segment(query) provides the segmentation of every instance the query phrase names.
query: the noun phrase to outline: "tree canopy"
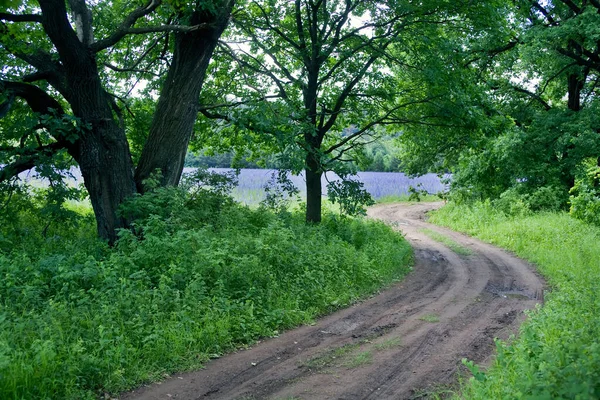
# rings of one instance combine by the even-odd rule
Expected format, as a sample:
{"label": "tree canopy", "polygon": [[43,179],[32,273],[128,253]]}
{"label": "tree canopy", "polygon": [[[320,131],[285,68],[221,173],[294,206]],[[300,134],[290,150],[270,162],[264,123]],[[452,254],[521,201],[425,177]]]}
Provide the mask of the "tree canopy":
{"label": "tree canopy", "polygon": [[[451,112],[444,108],[448,81],[442,90],[442,81],[447,79],[438,60],[440,53],[450,54],[453,50],[445,36],[455,36],[469,31],[486,16],[485,7],[470,7],[458,2],[441,3],[436,1],[413,4],[409,2],[350,1],[340,2],[299,0],[294,2],[274,1],[254,1],[233,17],[233,28],[221,50],[225,61],[215,64],[215,91],[203,101],[203,115],[228,122],[206,130],[205,141],[215,140],[214,133],[232,127],[244,144],[249,140],[267,143],[285,156],[291,170],[295,172],[304,171],[307,189],[307,222],[320,221],[321,207],[321,177],[327,171],[334,171],[345,178],[353,171],[345,161],[354,160],[366,144],[378,140],[385,131],[381,126],[397,131],[412,125],[440,126],[452,124],[444,121]],[[366,199],[357,183],[349,180],[344,187],[331,186],[330,192],[341,191],[358,199]],[[230,135],[224,140],[231,145]]]}
{"label": "tree canopy", "polygon": [[472,43],[465,46],[464,61],[461,70],[472,79],[469,91],[480,94],[472,103],[480,117],[475,121],[476,128],[457,136],[458,131],[434,134],[427,138],[416,134],[404,143],[407,157],[414,159],[416,167],[432,168],[430,160],[437,156],[446,160],[444,167],[454,170],[454,188],[468,198],[497,198],[501,196],[525,196],[533,208],[566,207],[569,191],[574,185],[577,176],[590,159],[596,164],[600,151],[598,110],[598,52],[600,17],[598,3],[593,1],[562,1],[542,3],[526,0],[507,7],[503,17],[504,29],[496,31],[483,46]]}
{"label": "tree canopy", "polygon": [[400,163],[410,173],[454,171],[453,185],[469,198],[495,198],[510,190],[533,196],[537,191],[559,193],[547,202],[564,204],[581,168],[600,154],[598,137],[599,5],[596,1],[519,2],[401,1],[256,0],[237,3],[233,0],[114,2],[88,2],[81,0],[3,1],[0,11],[0,57],[5,64],[0,77],[0,185],[10,185],[19,172],[35,167],[49,175],[74,163],[79,166],[94,209],[100,236],[114,241],[118,230],[131,222],[117,211],[126,198],[145,192],[144,181],[158,172],[160,185],[178,185],[192,134],[195,147],[211,146],[219,151],[266,155],[281,168],[304,174],[307,188],[306,220],[317,223],[321,217],[321,181],[326,171],[334,171],[345,180],[330,183],[331,197],[353,211],[369,199],[359,183],[351,178],[356,165],[384,135],[395,136],[401,144]]}

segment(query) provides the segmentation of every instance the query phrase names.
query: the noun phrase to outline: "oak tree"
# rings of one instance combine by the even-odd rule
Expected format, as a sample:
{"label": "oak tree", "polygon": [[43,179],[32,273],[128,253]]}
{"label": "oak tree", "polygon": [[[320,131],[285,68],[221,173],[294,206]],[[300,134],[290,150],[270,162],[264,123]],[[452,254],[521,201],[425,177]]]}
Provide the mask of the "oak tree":
{"label": "oak tree", "polygon": [[[197,111],[197,101],[204,79],[207,66],[219,37],[227,25],[234,0],[199,1],[194,3],[154,0],[144,2],[87,2],[83,0],[42,0],[35,2],[25,1],[0,11],[0,30],[1,56],[5,64],[1,73],[0,88],[2,95],[0,116],[9,122],[2,129],[0,153],[0,181],[5,181],[62,151],[67,153],[78,164],[95,213],[99,236],[113,242],[116,238],[116,230],[129,222],[117,214],[118,207],[126,198],[143,189],[143,181],[155,170],[162,171],[162,184],[174,185],[178,183]],[[158,74],[142,70],[141,65],[151,65],[153,56],[158,57],[167,70],[149,132],[138,165],[134,167],[124,124],[123,111],[110,89],[119,86],[111,72],[141,74],[148,78]],[[22,108],[25,103],[29,109],[29,114]],[[9,116],[12,107],[16,114]]]}

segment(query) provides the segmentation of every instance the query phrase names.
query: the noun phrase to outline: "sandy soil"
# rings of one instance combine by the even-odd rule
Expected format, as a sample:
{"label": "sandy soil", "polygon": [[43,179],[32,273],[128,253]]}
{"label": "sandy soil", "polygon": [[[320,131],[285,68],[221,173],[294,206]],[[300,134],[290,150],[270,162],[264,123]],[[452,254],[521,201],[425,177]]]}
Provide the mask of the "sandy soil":
{"label": "sandy soil", "polygon": [[[315,325],[301,327],[243,350],[212,361],[203,370],[174,376],[160,383],[147,386],[123,395],[122,399],[401,399],[425,398],[433,391],[440,392],[457,381],[457,375],[465,372],[460,360],[465,357],[478,363],[489,362],[494,350],[493,338],[506,338],[517,331],[525,316],[523,312],[543,300],[544,282],[527,263],[499,249],[463,235],[425,223],[425,213],[440,205],[436,203],[378,205],[369,210],[369,217],[383,220],[404,233],[415,249],[415,270],[405,279],[372,298],[319,320]],[[443,234],[471,251],[471,255],[460,255],[423,234],[424,227]]]}

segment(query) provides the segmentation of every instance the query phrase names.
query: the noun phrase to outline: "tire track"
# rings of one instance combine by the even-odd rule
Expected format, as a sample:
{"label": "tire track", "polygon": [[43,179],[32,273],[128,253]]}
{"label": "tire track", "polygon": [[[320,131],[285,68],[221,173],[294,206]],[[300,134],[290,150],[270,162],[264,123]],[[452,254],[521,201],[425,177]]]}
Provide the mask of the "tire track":
{"label": "tire track", "polygon": [[[543,292],[544,283],[527,263],[501,250],[460,234],[424,222],[424,213],[440,205],[436,203],[379,205],[369,210],[369,217],[383,220],[404,233],[415,249],[415,268],[408,277],[377,296],[321,319],[313,326],[304,326],[258,344],[254,348],[234,353],[210,362],[204,370],[180,375],[159,384],[154,384],[123,395],[123,399],[399,399],[422,398],[431,387],[454,383],[461,366],[460,360],[466,357],[479,363],[488,361],[493,353],[495,337],[506,338],[517,330],[524,317],[523,311],[535,306],[538,294]],[[431,229],[450,238],[474,253],[468,256],[460,256],[422,233],[423,228]]]}

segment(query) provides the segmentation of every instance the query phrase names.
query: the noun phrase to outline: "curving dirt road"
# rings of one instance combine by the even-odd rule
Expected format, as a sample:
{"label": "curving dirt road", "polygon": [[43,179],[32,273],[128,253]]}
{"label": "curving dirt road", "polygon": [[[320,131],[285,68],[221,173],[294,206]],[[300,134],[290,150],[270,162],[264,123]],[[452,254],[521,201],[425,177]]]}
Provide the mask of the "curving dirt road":
{"label": "curving dirt road", "polygon": [[[424,220],[425,213],[440,205],[436,203],[378,205],[369,210],[370,217],[384,220],[404,233],[415,249],[415,269],[406,279],[373,298],[319,320],[314,326],[304,326],[258,344],[253,348],[235,353],[210,362],[204,370],[175,376],[159,384],[154,384],[124,395],[123,399],[403,399],[425,398],[432,390],[437,391],[456,381],[456,375],[462,368],[460,360],[465,357],[478,363],[487,363],[494,351],[494,337],[506,338],[517,330],[524,317],[523,310],[533,308],[536,303],[542,300],[544,283],[528,264],[501,250],[460,234],[428,224]],[[433,230],[463,246],[462,256],[430,237]]]}

